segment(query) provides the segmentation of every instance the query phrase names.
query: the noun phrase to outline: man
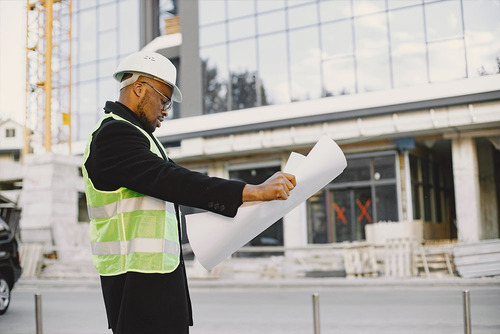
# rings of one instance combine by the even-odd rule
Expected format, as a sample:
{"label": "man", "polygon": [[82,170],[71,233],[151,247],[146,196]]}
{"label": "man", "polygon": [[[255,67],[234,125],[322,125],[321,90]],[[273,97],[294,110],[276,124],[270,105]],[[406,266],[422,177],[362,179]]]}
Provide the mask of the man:
{"label": "man", "polygon": [[152,133],[159,127],[171,108],[172,101],[182,102],[182,95],[176,84],[176,69],[168,59],[159,54],[151,52],[137,52],[125,58],[117,68],[114,77],[120,84],[120,93],[118,102],[106,102],[104,115],[97,125],[88,142],[83,161],[83,172],[89,215],[91,220],[90,229],[94,264],[101,277],[101,283],[109,326],[115,334],[187,333],[192,323],[191,306],[180,242],[179,204],[200,208],[231,217],[235,216],[242,202],[253,201],[285,200],[295,185],[294,175],[277,173],[260,185],[252,185],[237,181],[209,177],[183,168],[168,158],[163,147]]}

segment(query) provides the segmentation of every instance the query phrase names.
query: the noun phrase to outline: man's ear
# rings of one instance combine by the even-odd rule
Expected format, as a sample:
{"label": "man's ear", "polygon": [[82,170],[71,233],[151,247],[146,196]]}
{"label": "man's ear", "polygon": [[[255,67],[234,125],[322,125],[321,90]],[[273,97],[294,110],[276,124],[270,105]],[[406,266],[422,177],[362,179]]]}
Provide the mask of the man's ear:
{"label": "man's ear", "polygon": [[134,93],[137,97],[143,97],[145,93],[145,88],[143,84],[141,82],[137,81],[132,84],[132,88]]}

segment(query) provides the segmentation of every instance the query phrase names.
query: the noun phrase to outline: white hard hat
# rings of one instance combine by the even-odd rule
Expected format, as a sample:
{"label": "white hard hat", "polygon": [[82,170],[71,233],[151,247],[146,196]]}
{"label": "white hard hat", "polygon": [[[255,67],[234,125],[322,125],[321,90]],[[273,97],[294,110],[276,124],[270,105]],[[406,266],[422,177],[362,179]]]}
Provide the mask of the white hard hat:
{"label": "white hard hat", "polygon": [[[176,77],[177,71],[175,67],[169,59],[162,55],[154,52],[146,51],[139,51],[126,57],[121,61],[113,75],[114,79],[120,82],[120,89],[135,82],[140,75],[150,77],[165,83],[173,88],[172,100],[176,102],[182,102],[182,93],[176,85]],[[134,76],[123,81],[121,81],[125,73],[130,73]]]}

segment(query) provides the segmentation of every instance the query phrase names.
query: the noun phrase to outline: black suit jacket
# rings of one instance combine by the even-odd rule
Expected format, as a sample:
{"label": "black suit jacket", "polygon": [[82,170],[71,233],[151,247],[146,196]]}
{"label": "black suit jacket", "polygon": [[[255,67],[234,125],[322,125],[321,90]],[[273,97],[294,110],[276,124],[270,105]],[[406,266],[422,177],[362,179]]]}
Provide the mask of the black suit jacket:
{"label": "black suit jacket", "polygon": [[[242,201],[243,182],[211,177],[184,168],[167,159],[162,159],[150,151],[150,143],[143,133],[129,123],[109,118],[93,134],[89,156],[85,164],[88,174],[95,187],[100,190],[110,191],[123,187],[179,205],[185,205],[207,210],[231,217],[235,216]],[[100,277],[109,326],[116,333],[188,333],[187,327],[192,324],[192,313],[184,263],[181,253],[181,261],[179,267],[170,274],[144,274],[132,272],[116,276]],[[107,114],[111,112],[128,120],[137,126],[141,126],[139,120],[133,112],[121,103],[107,101],[104,109]],[[178,228],[180,231],[180,223],[178,218]]]}

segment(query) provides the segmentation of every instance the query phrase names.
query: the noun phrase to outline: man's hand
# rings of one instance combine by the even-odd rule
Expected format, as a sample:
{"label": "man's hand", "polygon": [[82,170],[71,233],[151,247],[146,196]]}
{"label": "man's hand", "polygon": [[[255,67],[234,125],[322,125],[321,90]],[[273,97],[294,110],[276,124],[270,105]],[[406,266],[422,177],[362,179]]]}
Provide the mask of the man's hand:
{"label": "man's hand", "polygon": [[296,183],[295,176],[293,175],[281,172],[277,172],[263,183],[256,185],[247,184],[243,189],[242,198],[243,202],[258,201],[285,200],[288,198],[291,190],[295,187]]}

